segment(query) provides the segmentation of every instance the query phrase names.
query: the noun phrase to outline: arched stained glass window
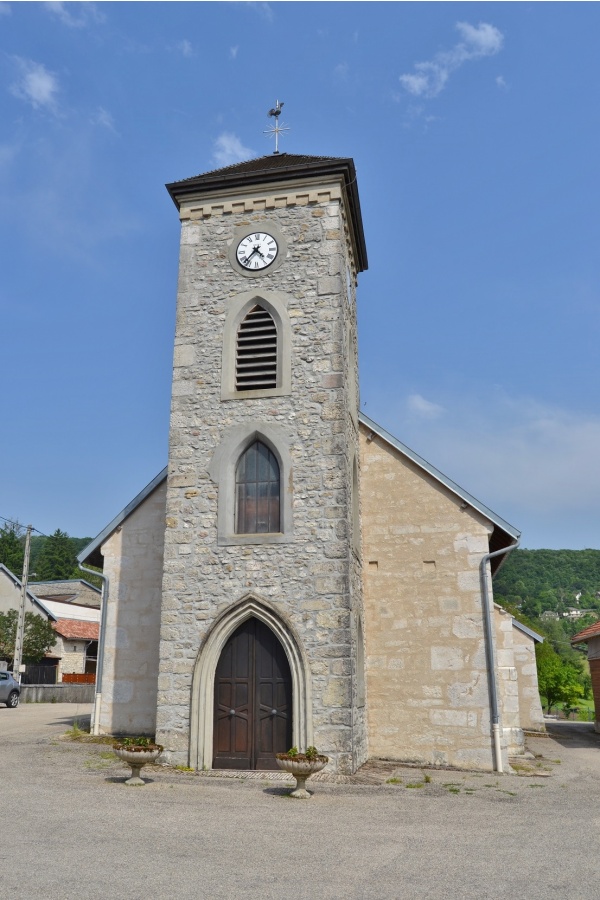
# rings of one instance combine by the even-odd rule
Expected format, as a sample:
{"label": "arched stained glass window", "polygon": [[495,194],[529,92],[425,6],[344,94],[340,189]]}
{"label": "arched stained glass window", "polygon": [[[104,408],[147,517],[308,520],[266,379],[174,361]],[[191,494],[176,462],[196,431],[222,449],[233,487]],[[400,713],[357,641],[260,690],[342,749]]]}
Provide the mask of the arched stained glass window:
{"label": "arched stained glass window", "polygon": [[241,534],[276,533],[280,532],[280,472],[278,463],[274,455],[265,444],[257,440],[241,455],[236,468],[236,487],[235,532]]}

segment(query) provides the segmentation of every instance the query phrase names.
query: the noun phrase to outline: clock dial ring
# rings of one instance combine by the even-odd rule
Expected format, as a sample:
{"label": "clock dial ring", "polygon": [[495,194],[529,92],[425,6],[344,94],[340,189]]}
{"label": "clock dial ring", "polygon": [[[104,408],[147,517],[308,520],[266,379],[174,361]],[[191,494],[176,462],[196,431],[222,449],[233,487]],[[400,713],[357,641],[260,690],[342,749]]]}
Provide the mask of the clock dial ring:
{"label": "clock dial ring", "polygon": [[238,243],[235,254],[237,262],[246,270],[252,272],[257,272],[265,270],[276,260],[279,250],[278,241],[267,232],[257,231],[244,236]]}

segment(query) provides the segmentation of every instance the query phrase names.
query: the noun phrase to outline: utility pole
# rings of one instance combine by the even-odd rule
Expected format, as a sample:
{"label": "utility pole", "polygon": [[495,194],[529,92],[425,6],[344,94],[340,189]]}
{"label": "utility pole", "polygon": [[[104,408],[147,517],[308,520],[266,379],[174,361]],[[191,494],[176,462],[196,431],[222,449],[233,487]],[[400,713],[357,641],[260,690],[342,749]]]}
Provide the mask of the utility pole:
{"label": "utility pole", "polygon": [[27,589],[29,569],[30,545],[32,526],[28,524],[26,534],[20,604],[16,636],[14,657],[13,664],[13,675],[18,682],[21,683],[21,668],[23,651],[25,616],[27,595]]}

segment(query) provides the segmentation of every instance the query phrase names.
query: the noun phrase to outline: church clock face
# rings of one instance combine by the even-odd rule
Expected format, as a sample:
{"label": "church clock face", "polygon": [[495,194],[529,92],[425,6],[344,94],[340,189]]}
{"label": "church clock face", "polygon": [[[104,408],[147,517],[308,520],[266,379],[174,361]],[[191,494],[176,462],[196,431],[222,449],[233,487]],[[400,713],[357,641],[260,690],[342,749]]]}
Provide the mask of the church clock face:
{"label": "church clock face", "polygon": [[276,240],[272,236],[265,232],[256,232],[248,235],[239,242],[236,252],[236,257],[239,264],[245,269],[252,271],[257,271],[264,270],[273,263],[277,256],[278,252],[278,245]]}

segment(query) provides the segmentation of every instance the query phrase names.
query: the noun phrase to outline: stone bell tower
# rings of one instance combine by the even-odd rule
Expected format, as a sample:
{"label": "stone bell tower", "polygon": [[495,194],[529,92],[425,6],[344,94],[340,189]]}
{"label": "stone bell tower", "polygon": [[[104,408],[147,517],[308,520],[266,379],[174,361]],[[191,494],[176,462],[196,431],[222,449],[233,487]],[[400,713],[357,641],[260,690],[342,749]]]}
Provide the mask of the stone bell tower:
{"label": "stone bell tower", "polygon": [[360,543],[358,451],[358,383],[355,296],[357,274],[368,267],[353,160],[278,153],[167,185],[182,222],[170,433],[157,721],[157,736],[171,761],[198,767],[273,768],[275,751],[315,744],[340,772],[351,772],[367,758],[362,637],[362,565]]}

